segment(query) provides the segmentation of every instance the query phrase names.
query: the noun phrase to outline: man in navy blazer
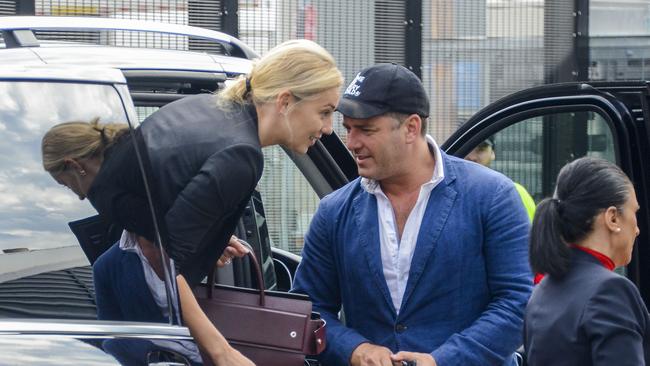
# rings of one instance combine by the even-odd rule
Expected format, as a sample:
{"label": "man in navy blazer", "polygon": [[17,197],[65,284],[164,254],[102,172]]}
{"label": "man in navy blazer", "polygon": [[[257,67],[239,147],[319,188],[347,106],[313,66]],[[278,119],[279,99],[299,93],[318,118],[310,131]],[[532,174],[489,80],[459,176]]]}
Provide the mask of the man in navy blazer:
{"label": "man in navy blazer", "polygon": [[[446,155],[424,131],[429,111],[428,97],[419,79],[404,67],[392,64],[380,64],[361,71],[347,88],[338,105],[348,132],[346,144],[355,157],[361,177],[322,199],[310,226],[294,283],[294,291],[310,295],[316,311],[328,322],[327,347],[320,359],[324,365],[391,365],[395,362],[416,360],[418,365],[515,365],[513,353],[522,342],[523,312],[532,289],[532,275],[529,268],[527,249],[529,221],[512,181],[500,174],[474,163]],[[338,319],[340,308],[344,309],[345,325]]]}

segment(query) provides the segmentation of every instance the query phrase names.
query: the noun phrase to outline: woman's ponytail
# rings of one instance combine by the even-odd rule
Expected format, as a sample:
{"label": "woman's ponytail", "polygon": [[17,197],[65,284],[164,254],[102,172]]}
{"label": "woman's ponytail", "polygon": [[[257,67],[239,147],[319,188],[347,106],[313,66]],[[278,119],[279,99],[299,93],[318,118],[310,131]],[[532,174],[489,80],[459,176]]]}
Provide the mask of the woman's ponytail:
{"label": "woman's ponytail", "polygon": [[562,277],[568,272],[571,253],[568,245],[565,241],[562,234],[561,201],[555,198],[547,198],[540,202],[536,209],[531,231],[529,253],[532,270],[536,273],[543,273],[548,274],[554,277]]}
{"label": "woman's ponytail", "polygon": [[[241,75],[238,77],[228,85],[223,90],[219,92],[219,97],[218,101],[221,107],[226,107],[231,103],[243,105],[247,102],[248,95],[247,84],[247,75]],[[250,79],[248,82],[250,83]]]}

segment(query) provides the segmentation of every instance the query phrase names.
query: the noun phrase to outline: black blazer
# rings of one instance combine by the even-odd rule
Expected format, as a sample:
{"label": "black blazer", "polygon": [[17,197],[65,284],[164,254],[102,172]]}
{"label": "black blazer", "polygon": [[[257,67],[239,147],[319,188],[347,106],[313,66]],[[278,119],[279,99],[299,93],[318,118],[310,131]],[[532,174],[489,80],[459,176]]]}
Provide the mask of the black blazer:
{"label": "black blazer", "polygon": [[560,280],[547,276],[534,290],[526,310],[524,328],[524,343],[530,366],[563,365],[599,365],[634,366],[645,365],[649,357],[649,331],[650,321],[647,309],[635,285],[626,278],[606,269],[598,260],[589,254],[577,249],[572,249],[573,256],[569,273]]}
{"label": "black blazer", "polygon": [[[218,108],[214,94],[203,94],[187,97],[164,106],[143,121],[134,134],[143,156],[165,249],[176,262],[177,267],[191,285],[198,283],[212,268],[227,245],[241,215],[262,174],[264,160],[258,135],[257,116],[254,105],[235,105],[226,110]],[[127,137],[109,151],[87,197],[105,219],[137,234],[153,239],[153,225],[142,178],[136,159],[132,141]]]}

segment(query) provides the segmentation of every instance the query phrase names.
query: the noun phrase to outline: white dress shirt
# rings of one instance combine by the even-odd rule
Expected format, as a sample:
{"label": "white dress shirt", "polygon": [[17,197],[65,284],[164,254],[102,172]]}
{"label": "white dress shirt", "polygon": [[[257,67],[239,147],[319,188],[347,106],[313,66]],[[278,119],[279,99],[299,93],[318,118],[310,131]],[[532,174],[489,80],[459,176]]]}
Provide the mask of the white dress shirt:
{"label": "white dress shirt", "polygon": [[[120,239],[119,244],[120,249],[127,252],[132,252],[137,254],[142,264],[145,280],[156,304],[160,309],[164,317],[168,317],[169,315],[167,304],[167,299],[164,280],[160,279],[153,269],[148,260],[144,255],[139,245],[137,245],[137,239],[135,234],[128,232],[124,230]],[[173,307],[177,310],[176,297],[172,295],[173,303],[174,301]],[[172,265],[172,271],[174,266]]]}
{"label": "white dress shirt", "polygon": [[427,134],[426,139],[435,160],[435,165],[432,178],[421,186],[419,195],[415,205],[409,215],[400,240],[398,233],[393,208],[389,200],[382,190],[379,182],[372,179],[362,178],[360,183],[364,189],[376,197],[377,203],[381,256],[384,276],[390,293],[395,310],[399,314],[403,296],[407,285],[411,263],[422,221],[431,192],[444,178],[444,167],[439,147],[431,136]]}

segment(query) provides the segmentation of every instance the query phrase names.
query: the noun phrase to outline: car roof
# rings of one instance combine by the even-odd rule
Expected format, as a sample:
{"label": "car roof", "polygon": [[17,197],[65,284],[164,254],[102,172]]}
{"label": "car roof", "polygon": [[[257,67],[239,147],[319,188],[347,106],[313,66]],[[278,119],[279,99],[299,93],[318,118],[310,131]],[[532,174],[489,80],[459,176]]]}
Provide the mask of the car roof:
{"label": "car roof", "polygon": [[[76,65],[117,68],[123,70],[139,69],[219,72],[231,77],[248,72],[253,64],[247,58],[208,54],[200,51],[151,48],[123,47],[101,45],[89,43],[64,41],[37,41],[0,49],[0,68],[17,65],[47,64],[52,65]],[[129,30],[196,37],[242,48],[248,56],[255,56],[254,52],[239,40],[226,34],[195,27],[120,19],[71,17],[0,17],[0,30],[6,38],[10,32],[48,30],[60,31],[117,30]]]}
{"label": "car roof", "polygon": [[189,51],[154,49],[103,46],[97,45],[81,46],[58,43],[36,48],[24,49],[0,49],[0,69],[17,65],[51,65],[55,66],[76,65],[82,64],[83,67],[95,67],[114,68],[124,70],[131,70],[135,69],[199,71],[224,73],[230,77],[249,72],[252,64],[249,60]]}
{"label": "car roof", "polygon": [[100,67],[61,66],[55,67],[47,65],[38,65],[36,66],[26,66],[0,67],[0,79],[11,80],[37,81],[42,80],[75,81],[85,82],[106,83],[114,83],[125,84],[126,80],[121,71],[114,68]]}
{"label": "car roof", "polygon": [[249,59],[257,57],[256,53],[244,43],[236,38],[224,33],[208,29],[184,25],[127,19],[92,17],[59,17],[37,16],[11,16],[7,17],[0,17],[0,31],[9,32],[19,30],[40,30],[63,31],[94,31],[107,30],[140,31],[174,35],[188,36],[200,39],[213,41],[229,47],[234,54]]}
{"label": "car roof", "polygon": [[88,47],[59,46],[55,47],[41,47],[32,50],[45,63],[51,65],[62,65],[79,64],[82,59],[84,66],[92,66],[111,67],[121,69],[155,69],[223,72],[231,75],[246,72],[246,66],[251,64],[246,60],[242,60],[237,63],[222,63],[218,62],[208,54],[188,51],[178,51],[155,49],[145,49],[99,46]]}

